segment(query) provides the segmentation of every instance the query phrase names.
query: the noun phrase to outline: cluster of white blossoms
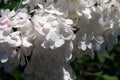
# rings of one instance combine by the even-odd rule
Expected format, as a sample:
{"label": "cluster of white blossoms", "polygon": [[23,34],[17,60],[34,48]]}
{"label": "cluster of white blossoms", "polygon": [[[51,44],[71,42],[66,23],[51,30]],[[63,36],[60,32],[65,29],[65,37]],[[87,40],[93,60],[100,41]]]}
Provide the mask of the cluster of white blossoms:
{"label": "cluster of white blossoms", "polygon": [[[24,8],[20,8],[17,10],[1,9],[0,26],[0,66],[5,68],[4,69],[8,72],[10,72],[16,67],[20,64],[23,65],[27,64],[26,65],[24,72],[22,75],[23,76],[25,80],[75,80],[75,77],[70,66],[70,64],[71,60],[77,57],[78,58],[82,57],[84,55],[90,55],[92,59],[93,57],[94,59],[94,51],[96,51],[100,53],[104,53],[105,49],[111,50],[112,49],[114,44],[118,42],[117,38],[120,34],[120,0],[25,0],[21,3],[24,5]],[[31,56],[30,60],[28,62],[27,56]]]}

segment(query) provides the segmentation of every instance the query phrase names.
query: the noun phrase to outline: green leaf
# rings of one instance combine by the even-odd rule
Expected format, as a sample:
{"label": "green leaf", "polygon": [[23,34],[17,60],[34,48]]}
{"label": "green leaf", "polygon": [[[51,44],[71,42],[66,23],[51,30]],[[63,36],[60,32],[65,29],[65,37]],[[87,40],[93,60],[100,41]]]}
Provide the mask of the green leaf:
{"label": "green leaf", "polygon": [[92,74],[96,76],[101,76],[103,72],[102,70],[101,72],[98,72]]}
{"label": "green leaf", "polygon": [[105,53],[101,54],[97,54],[99,62],[102,63],[104,63],[106,59],[104,55]]}
{"label": "green leaf", "polygon": [[103,80],[118,80],[118,77],[116,76],[105,75],[101,76],[105,79]]}
{"label": "green leaf", "polygon": [[11,75],[17,80],[22,80],[22,78],[20,72],[16,69],[12,71]]}

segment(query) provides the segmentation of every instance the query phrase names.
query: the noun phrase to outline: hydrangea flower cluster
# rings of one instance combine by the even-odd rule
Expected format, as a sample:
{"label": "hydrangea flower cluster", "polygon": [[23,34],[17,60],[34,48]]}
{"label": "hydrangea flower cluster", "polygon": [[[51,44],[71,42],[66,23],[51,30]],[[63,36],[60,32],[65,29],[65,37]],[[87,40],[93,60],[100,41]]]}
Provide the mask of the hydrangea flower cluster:
{"label": "hydrangea flower cluster", "polygon": [[[92,59],[93,57],[94,59],[94,51],[96,51],[100,53],[103,53],[106,49],[110,50],[114,47],[112,46],[118,42],[117,38],[120,34],[120,1],[118,0],[25,0],[21,3],[24,5],[24,8],[20,8],[17,10],[2,9],[1,11],[0,24],[0,67],[4,67],[5,71],[10,72],[20,64],[22,66],[26,64],[26,67],[23,74],[21,75],[23,76],[25,80],[75,80],[75,77],[69,64],[71,60],[77,57],[78,58],[82,57],[84,55],[90,55]],[[31,56],[30,60],[27,59],[28,56]]]}

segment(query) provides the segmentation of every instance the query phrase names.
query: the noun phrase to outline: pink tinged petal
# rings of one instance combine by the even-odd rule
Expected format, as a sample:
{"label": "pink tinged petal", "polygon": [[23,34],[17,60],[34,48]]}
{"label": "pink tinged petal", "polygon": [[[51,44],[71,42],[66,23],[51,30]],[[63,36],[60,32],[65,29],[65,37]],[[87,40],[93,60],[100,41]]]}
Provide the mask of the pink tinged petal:
{"label": "pink tinged petal", "polygon": [[[7,18],[1,18],[0,21],[0,26],[2,26],[8,25],[9,21],[9,19]],[[0,28],[1,28],[2,27],[0,27]]]}
{"label": "pink tinged petal", "polygon": [[50,30],[51,29],[43,28],[43,32],[46,34],[48,34]]}
{"label": "pink tinged petal", "polygon": [[56,30],[56,28],[51,28],[50,30],[55,32]]}
{"label": "pink tinged petal", "polygon": [[40,26],[39,21],[38,23],[37,18],[35,22],[35,19],[33,19],[35,27],[38,26]]}
{"label": "pink tinged petal", "polygon": [[57,20],[57,17],[51,14],[50,13],[47,17],[47,20],[54,21],[52,20]]}
{"label": "pink tinged petal", "polygon": [[62,39],[60,39],[55,42],[55,47],[60,47],[66,42]]}
{"label": "pink tinged petal", "polygon": [[41,27],[35,27],[36,31],[40,33],[41,35],[45,35],[44,31],[43,33],[43,28]]}
{"label": "pink tinged petal", "polygon": [[18,20],[16,19],[12,20],[9,22],[10,27],[11,26],[13,26],[17,24],[18,22]]}

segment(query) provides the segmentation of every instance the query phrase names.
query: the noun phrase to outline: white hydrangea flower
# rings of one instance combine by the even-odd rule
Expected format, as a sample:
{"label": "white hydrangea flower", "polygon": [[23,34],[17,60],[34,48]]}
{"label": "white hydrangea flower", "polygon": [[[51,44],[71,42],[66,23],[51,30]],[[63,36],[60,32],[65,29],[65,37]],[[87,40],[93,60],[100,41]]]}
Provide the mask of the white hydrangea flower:
{"label": "white hydrangea flower", "polygon": [[[89,19],[85,19],[85,17],[80,17],[80,20],[78,22],[77,28],[80,29],[77,33],[76,36],[76,40],[74,42],[75,46],[75,50],[72,52],[76,53],[76,56],[81,55],[83,55],[78,53],[82,53],[92,55],[91,57],[93,57],[94,52],[95,51],[102,52],[100,51],[104,52],[106,46],[108,50],[110,50],[114,47],[112,46],[117,43],[117,36],[120,35],[120,31],[119,20],[118,18],[120,17],[119,12],[120,11],[116,8],[113,9],[109,7],[110,6],[112,7],[115,6],[113,1],[112,3],[113,5],[110,4],[111,3],[102,3],[100,3],[105,5],[102,6],[101,4],[100,6],[103,10],[102,9],[100,13],[96,12],[93,12],[91,18],[92,16],[92,18],[88,20]],[[78,48],[83,50],[84,51],[78,50],[77,52],[76,47],[77,45],[78,47]],[[87,35],[86,39],[83,39],[85,34],[87,34]],[[86,48],[90,49],[90,51],[88,54],[88,50]],[[113,11],[114,13],[116,15],[113,15]],[[109,4],[109,5],[109,6],[107,6],[108,4]],[[90,38],[89,36],[90,34]],[[78,40],[78,44],[77,42]],[[92,45],[92,49],[91,47]],[[92,54],[89,54],[90,53]]]}
{"label": "white hydrangea flower", "polygon": [[[117,38],[120,34],[120,1],[118,0],[24,0],[22,4],[24,4],[26,8],[19,9],[16,11],[7,9],[5,10],[1,10],[0,25],[0,68],[2,65],[5,69],[5,70],[9,72],[13,70],[20,63],[22,67],[26,62],[28,63],[23,74],[23,76],[26,80],[30,79],[31,80],[43,80],[41,79],[50,80],[58,80],[56,79],[65,80],[75,80],[75,76],[72,73],[71,66],[70,68],[69,62],[73,59],[77,57],[81,57],[84,55],[90,55],[92,59],[93,57],[94,59],[94,51],[100,52],[104,52],[106,48],[110,51],[112,49],[114,44],[118,42]],[[26,57],[30,55],[31,53],[31,58],[29,62]]]}
{"label": "white hydrangea flower", "polygon": [[[41,11],[38,10],[34,16],[32,21],[34,22],[34,26],[37,32],[44,36],[45,36],[45,41],[41,44],[44,48],[48,48],[50,47],[52,49],[62,46],[65,42],[65,40],[72,40],[76,37],[75,36],[72,30],[73,30],[71,26],[73,23],[74,22],[70,19],[65,19],[61,17],[59,17],[63,14],[61,13],[60,12],[55,10],[55,9],[50,10],[46,9],[42,10],[44,9],[39,10]],[[39,6],[42,6],[42,5],[39,4]],[[40,7],[42,8],[44,7]]]}
{"label": "white hydrangea flower", "polygon": [[[10,39],[9,35],[13,32],[11,24],[13,22],[12,19],[12,18],[15,14],[15,12],[13,11],[10,12],[7,8],[7,10],[2,10],[2,17],[0,17],[0,41],[1,45],[3,43],[7,44],[5,43],[9,40],[6,39]],[[6,40],[7,40],[7,41],[6,42]],[[8,43],[8,45],[9,45],[9,44]],[[11,46],[11,48],[12,48],[12,47]]]}
{"label": "white hydrangea flower", "polygon": [[[29,17],[27,16],[30,16],[25,13],[27,12],[26,9],[22,8],[24,9],[20,9],[17,13],[13,10],[11,11],[10,12],[8,8],[7,10],[2,10],[1,14],[2,12],[2,14],[0,18],[0,44],[4,44],[0,46],[2,46],[6,44],[9,45],[9,46],[11,50],[11,52],[5,53],[4,54],[2,58],[1,56],[1,62],[4,63],[9,63],[11,55],[14,55],[13,54],[14,52],[12,51],[16,51],[16,52],[15,56],[13,56],[13,58],[16,57],[17,56],[16,60],[17,58],[17,60],[21,58],[21,55],[26,55],[30,54],[29,55],[32,53],[30,52],[25,49],[29,49],[27,47],[31,47],[33,45],[29,42],[30,40],[30,38],[31,40],[34,34],[33,35],[34,28],[33,30],[32,24],[29,20]],[[23,47],[25,47],[24,49],[21,49]],[[19,49],[18,52],[16,50]],[[21,51],[22,50],[22,53],[20,53]],[[17,47],[21,47],[19,48]],[[1,50],[0,52],[1,54]],[[9,65],[11,65],[10,63]],[[27,30],[29,31],[26,31]],[[27,53],[28,52],[30,53]]]}

